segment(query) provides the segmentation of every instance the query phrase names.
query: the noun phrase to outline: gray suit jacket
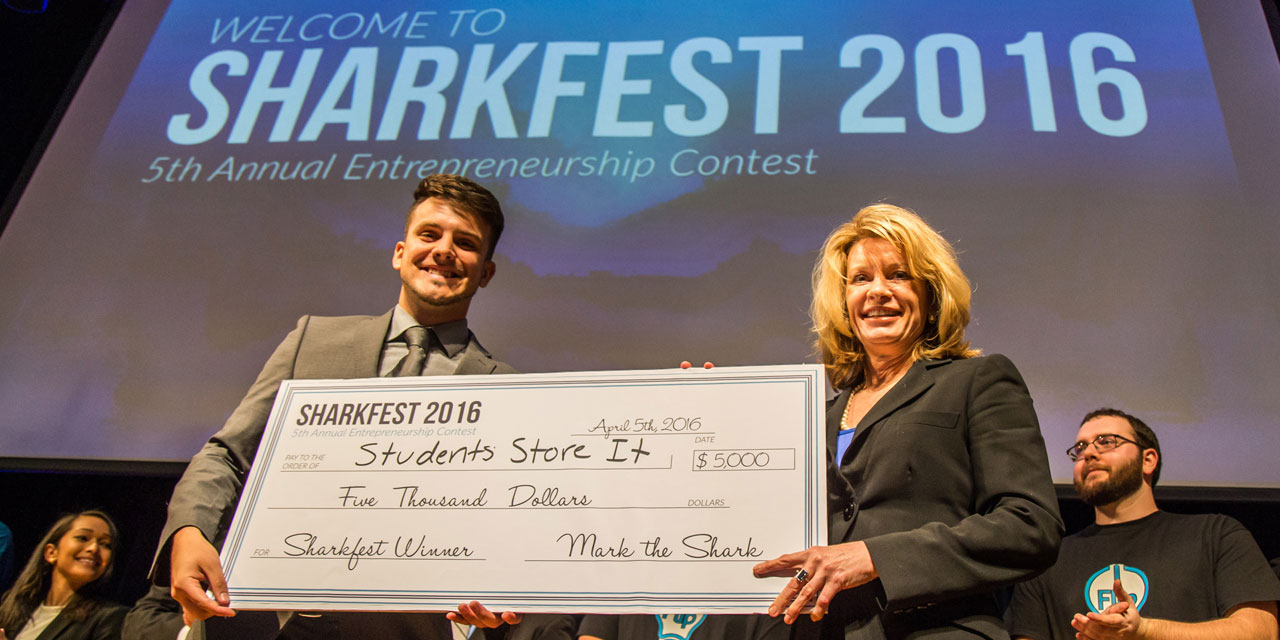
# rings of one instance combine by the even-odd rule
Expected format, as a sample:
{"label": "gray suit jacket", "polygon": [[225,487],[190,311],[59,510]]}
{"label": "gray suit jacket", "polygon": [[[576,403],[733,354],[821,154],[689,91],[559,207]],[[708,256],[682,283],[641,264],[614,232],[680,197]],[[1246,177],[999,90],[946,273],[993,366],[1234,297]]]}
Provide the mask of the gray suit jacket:
{"label": "gray suit jacket", "polygon": [[997,355],[964,360],[919,360],[860,422],[843,459],[835,462],[836,438],[849,393],[840,393],[828,410],[829,492],[829,543],[864,540],[881,578],[838,595],[822,624],[797,623],[796,637],[851,638],[975,638],[970,629],[992,638],[1007,638],[993,592],[1001,586],[1030,577],[1054,563],[1063,528],[1049,471],[1046,452],[1029,393],[1018,371],[1007,358]]}
{"label": "gray suit jacket", "polygon": [[[270,357],[253,385],[224,425],[193,458],[175,488],[151,573],[154,582],[165,586],[169,582],[168,549],[173,533],[184,526],[196,526],[217,548],[222,544],[275,399],[281,381],[289,379],[341,379],[376,377],[383,345],[393,314],[389,311],[381,316],[303,317]],[[472,336],[455,375],[516,373],[512,367],[494,359]]]}

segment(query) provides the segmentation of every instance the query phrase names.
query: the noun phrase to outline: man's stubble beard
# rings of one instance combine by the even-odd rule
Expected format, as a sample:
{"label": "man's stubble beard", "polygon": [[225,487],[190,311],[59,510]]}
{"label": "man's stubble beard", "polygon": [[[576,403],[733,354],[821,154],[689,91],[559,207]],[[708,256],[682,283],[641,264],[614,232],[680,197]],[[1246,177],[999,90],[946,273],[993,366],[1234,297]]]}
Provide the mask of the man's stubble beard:
{"label": "man's stubble beard", "polygon": [[442,308],[451,306],[468,301],[478,292],[478,287],[472,289],[450,294],[443,296],[429,297],[424,295],[402,276],[402,283],[413,299],[428,307]]}

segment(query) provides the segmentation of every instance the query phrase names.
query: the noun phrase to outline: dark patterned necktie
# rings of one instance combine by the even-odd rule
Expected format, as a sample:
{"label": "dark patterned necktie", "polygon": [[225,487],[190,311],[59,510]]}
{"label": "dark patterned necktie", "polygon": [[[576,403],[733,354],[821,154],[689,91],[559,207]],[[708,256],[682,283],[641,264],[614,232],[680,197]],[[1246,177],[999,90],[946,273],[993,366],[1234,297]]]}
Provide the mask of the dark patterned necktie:
{"label": "dark patterned necktie", "polygon": [[428,330],[422,326],[412,326],[405,330],[403,335],[408,347],[408,352],[396,365],[388,375],[389,377],[410,376],[416,376],[421,375],[427,356],[426,348],[428,343]]}

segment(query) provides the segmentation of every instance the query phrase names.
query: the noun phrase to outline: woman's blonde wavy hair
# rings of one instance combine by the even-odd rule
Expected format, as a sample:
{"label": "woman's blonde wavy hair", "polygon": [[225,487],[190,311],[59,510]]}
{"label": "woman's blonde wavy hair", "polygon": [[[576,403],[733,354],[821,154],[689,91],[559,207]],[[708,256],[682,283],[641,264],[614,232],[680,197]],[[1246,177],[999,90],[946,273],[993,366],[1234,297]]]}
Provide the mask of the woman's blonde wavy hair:
{"label": "woman's blonde wavy hair", "polygon": [[848,255],[854,245],[862,239],[879,238],[891,242],[904,256],[910,276],[924,280],[930,289],[928,316],[921,339],[913,346],[913,359],[964,358],[978,355],[979,351],[970,348],[964,332],[970,318],[970,283],[959,266],[954,249],[946,240],[912,211],[884,203],[864,207],[848,222],[835,229],[826,240],[812,276],[813,296],[811,310],[816,349],[822,358],[829,382],[837,390],[856,386],[862,380],[865,351],[853,334],[847,310],[846,295]]}

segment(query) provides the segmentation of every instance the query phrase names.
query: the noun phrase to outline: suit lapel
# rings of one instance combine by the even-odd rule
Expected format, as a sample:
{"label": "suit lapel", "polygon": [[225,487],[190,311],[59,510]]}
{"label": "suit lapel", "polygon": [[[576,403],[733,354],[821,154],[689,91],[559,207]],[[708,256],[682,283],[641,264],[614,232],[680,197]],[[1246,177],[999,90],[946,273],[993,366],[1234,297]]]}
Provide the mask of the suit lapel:
{"label": "suit lapel", "polygon": [[375,318],[371,318],[359,325],[351,338],[352,351],[351,362],[355,374],[351,377],[379,377],[379,363],[387,333],[390,328],[393,309]]}
{"label": "suit lapel", "polygon": [[471,336],[454,375],[485,375],[493,373],[497,366],[492,359],[477,342],[473,336]]}
{"label": "suit lapel", "polygon": [[949,360],[919,360],[915,362],[904,377],[877,402],[858,424],[852,441],[846,452],[845,459],[837,462],[841,465],[854,458],[865,443],[874,427],[899,409],[925,392],[934,385],[934,377],[930,370],[934,367],[950,361]]}
{"label": "suit lapel", "polygon": [[867,433],[877,424],[906,404],[913,400],[933,386],[935,378],[930,371],[931,368],[946,361],[917,360],[904,377],[877,402],[858,424],[850,451],[858,448],[867,437]]}
{"label": "suit lapel", "polygon": [[[835,488],[828,491],[841,500],[856,504],[857,489],[850,484],[850,478],[840,471],[845,462],[855,460],[867,442],[868,434],[880,423],[933,386],[935,378],[929,369],[948,360],[931,361],[922,360],[915,362],[904,377],[878,401],[857,425],[853,439],[845,454],[845,460],[835,460],[836,471],[828,481],[838,483]],[[828,418],[827,438],[829,455],[834,458],[841,417],[851,397],[850,392],[844,391],[836,401]],[[830,514],[829,545],[846,541],[856,518],[846,519],[834,512]],[[850,471],[856,476],[862,472],[856,467]],[[865,468],[865,461],[860,464]]]}
{"label": "suit lapel", "polygon": [[847,477],[840,472],[840,461],[835,458],[838,452],[838,437],[841,419],[851,397],[851,392],[847,388],[839,394],[828,411],[826,430],[828,472],[828,500],[830,507],[828,515],[829,533],[828,544],[836,544],[842,542],[853,521],[843,517],[843,509],[856,502],[855,493]]}
{"label": "suit lapel", "polygon": [[65,610],[61,613],[36,637],[36,640],[53,640],[63,633],[71,622],[70,616],[65,615]]}
{"label": "suit lapel", "polygon": [[291,377],[295,379],[351,379],[377,377],[379,373],[379,364],[386,336],[391,320],[391,311],[378,317],[367,316],[328,318],[307,315],[298,348]]}
{"label": "suit lapel", "polygon": [[848,389],[840,392],[832,404],[827,414],[826,437],[827,450],[833,459],[837,450],[838,435],[840,428],[840,424],[841,418],[850,400],[851,395]]}

